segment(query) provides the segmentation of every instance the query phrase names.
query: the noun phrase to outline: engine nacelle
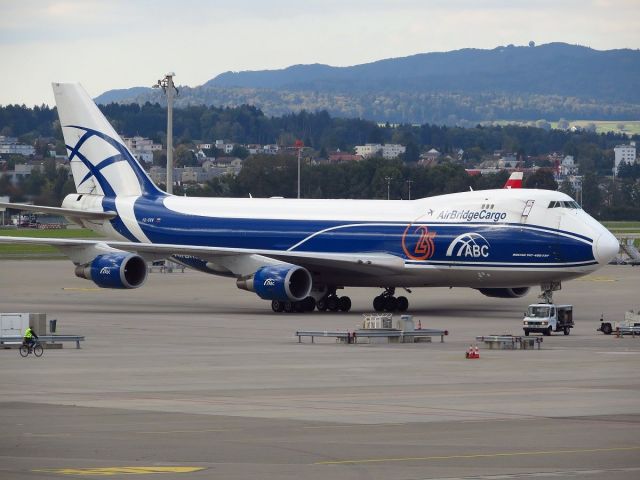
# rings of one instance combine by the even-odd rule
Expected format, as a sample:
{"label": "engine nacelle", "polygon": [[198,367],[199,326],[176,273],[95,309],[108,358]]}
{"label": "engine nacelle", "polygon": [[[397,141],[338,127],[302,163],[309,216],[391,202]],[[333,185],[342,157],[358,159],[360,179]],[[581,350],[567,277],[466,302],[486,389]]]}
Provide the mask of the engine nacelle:
{"label": "engine nacelle", "polygon": [[293,301],[298,301],[302,300],[308,296],[312,287],[312,278],[310,273],[305,268],[290,264],[281,264],[261,267],[254,275],[249,278],[236,280],[238,288],[254,292],[263,299],[268,300]]}
{"label": "engine nacelle", "polygon": [[99,255],[88,264],[77,266],[75,270],[76,276],[93,281],[97,285],[102,288],[125,289],[137,288],[145,282],[147,275],[147,263],[139,256],[131,253],[123,252],[113,252]]}
{"label": "engine nacelle", "polygon": [[484,288],[478,289],[482,294],[489,297],[498,298],[518,298],[522,297],[527,294],[530,288],[528,287],[514,287],[512,288]]}

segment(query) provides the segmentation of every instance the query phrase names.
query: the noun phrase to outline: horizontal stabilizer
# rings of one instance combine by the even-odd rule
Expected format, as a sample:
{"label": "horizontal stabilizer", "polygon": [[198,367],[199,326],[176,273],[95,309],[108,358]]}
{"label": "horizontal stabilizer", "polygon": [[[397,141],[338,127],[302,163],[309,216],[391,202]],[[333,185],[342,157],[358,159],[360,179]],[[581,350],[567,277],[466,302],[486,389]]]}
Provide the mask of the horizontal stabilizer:
{"label": "horizontal stabilizer", "polygon": [[59,215],[67,217],[98,220],[106,220],[114,218],[117,216],[117,212],[91,211],[55,207],[53,207],[25,204],[0,202],[0,207],[42,213]]}

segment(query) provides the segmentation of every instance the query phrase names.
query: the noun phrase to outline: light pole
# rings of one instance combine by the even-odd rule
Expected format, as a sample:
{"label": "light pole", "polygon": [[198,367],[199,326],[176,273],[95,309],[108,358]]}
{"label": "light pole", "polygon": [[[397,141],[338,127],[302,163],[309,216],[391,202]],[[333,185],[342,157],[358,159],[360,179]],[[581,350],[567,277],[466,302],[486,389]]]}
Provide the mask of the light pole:
{"label": "light pole", "polygon": [[167,182],[166,189],[167,193],[172,194],[173,192],[173,105],[174,89],[177,96],[178,91],[173,82],[174,72],[170,72],[165,75],[166,76],[151,87],[154,88],[162,88],[163,92],[167,95],[168,114],[167,115]]}
{"label": "light pole", "polygon": [[407,184],[408,188],[408,200],[411,200],[411,185],[413,182],[414,181],[409,179],[404,182]]}
{"label": "light pole", "polygon": [[295,146],[298,150],[297,167],[297,198],[300,199],[301,197],[300,190],[301,192],[301,153],[304,147],[304,144],[302,140],[295,140]]}
{"label": "light pole", "polygon": [[385,179],[387,183],[387,200],[390,200],[390,183],[392,179],[392,177],[388,176],[386,176]]}

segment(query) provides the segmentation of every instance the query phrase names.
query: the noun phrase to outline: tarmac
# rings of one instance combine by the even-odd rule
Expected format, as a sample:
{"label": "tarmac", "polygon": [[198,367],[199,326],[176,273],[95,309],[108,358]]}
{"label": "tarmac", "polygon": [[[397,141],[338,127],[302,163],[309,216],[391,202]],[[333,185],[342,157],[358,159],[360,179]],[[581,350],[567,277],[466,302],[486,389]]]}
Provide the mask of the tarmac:
{"label": "tarmac", "polygon": [[377,289],[346,289],[354,304],[350,313],[274,314],[268,302],[235,287],[234,280],[190,272],[151,275],[140,290],[104,290],[74,276],[71,261],[0,260],[0,312],[42,312],[58,320],[58,334],[81,334],[87,338],[78,351],[71,342],[60,350],[46,350],[42,358],[21,358],[16,350],[0,349],[0,479],[131,477],[174,479],[462,479],[575,478],[640,479],[640,338],[606,336],[596,331],[602,313],[608,321],[623,320],[625,310],[640,308],[640,267],[608,266],[591,275],[565,284],[554,296],[557,303],[573,303],[576,326],[570,335],[546,336],[540,350],[480,350],[481,359],[468,361],[463,355],[477,335],[522,334],[521,319],[526,306],[537,301],[537,288],[521,299],[490,299],[470,289],[416,289],[409,296],[411,312],[424,328],[443,328],[450,332],[444,343],[344,345],[326,337],[298,344],[295,330],[354,330],[371,307]]}

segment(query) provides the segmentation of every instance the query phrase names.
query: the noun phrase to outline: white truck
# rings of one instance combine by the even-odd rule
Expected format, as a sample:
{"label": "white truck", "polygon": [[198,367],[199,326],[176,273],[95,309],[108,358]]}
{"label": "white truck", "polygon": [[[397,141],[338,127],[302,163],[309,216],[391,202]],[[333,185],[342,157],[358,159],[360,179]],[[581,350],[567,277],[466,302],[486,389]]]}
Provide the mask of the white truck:
{"label": "white truck", "polygon": [[524,315],[523,324],[524,335],[527,336],[533,332],[541,333],[548,336],[553,332],[563,332],[565,336],[570,334],[570,329],[574,327],[573,314],[573,305],[559,305],[542,303],[529,305],[527,311]]}

